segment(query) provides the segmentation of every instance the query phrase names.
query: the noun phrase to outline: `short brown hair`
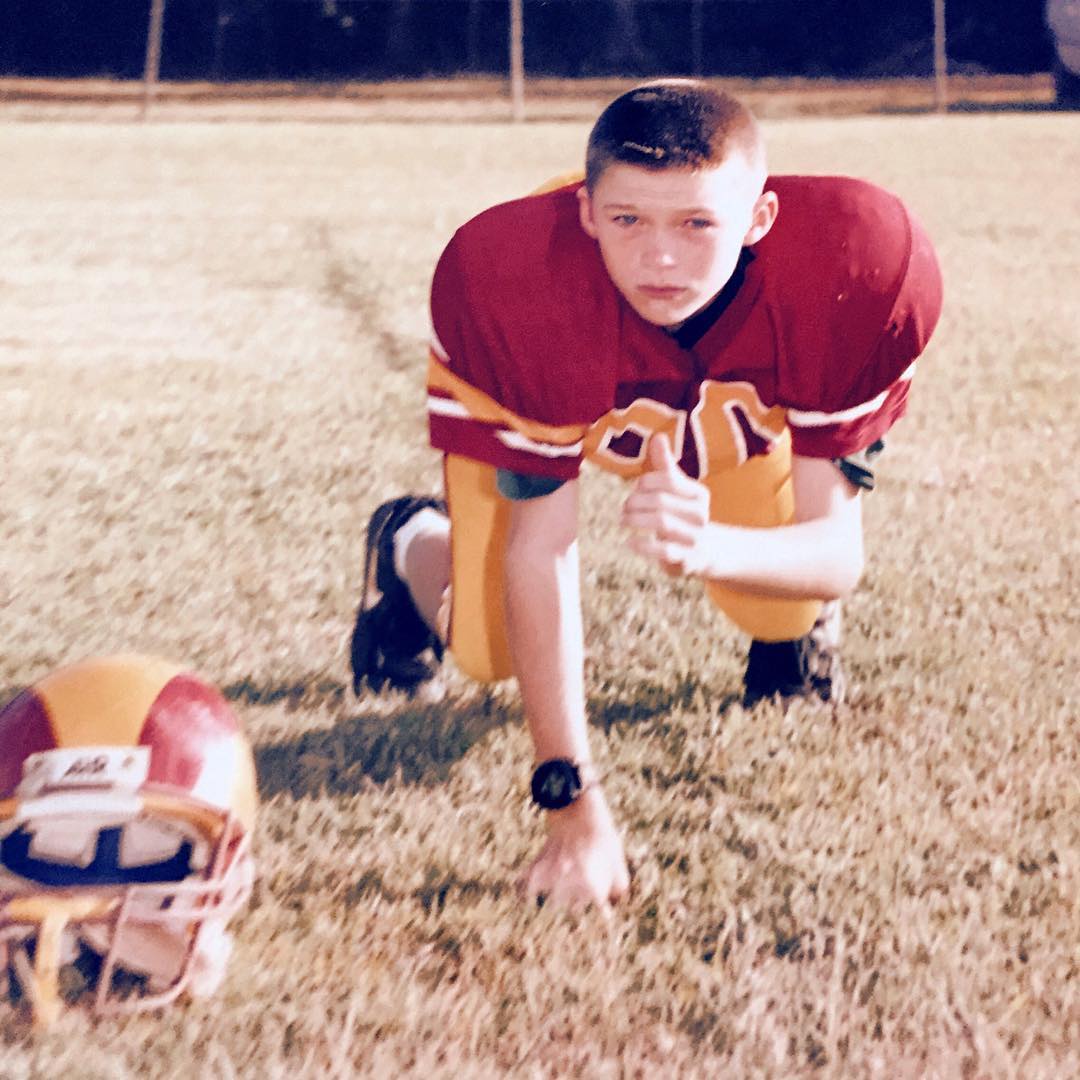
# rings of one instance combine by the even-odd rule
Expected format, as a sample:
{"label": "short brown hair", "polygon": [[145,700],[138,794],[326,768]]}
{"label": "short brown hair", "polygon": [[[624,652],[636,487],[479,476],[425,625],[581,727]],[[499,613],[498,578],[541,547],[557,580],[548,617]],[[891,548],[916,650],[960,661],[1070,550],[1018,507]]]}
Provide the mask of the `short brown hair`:
{"label": "short brown hair", "polygon": [[586,160],[586,183],[591,192],[604,171],[615,162],[653,169],[681,168],[692,169],[721,164],[734,151],[742,152],[752,163],[764,152],[758,124],[748,108],[730,94],[701,82],[675,79],[646,83],[623,94],[607,106],[594,125],[588,141]]}

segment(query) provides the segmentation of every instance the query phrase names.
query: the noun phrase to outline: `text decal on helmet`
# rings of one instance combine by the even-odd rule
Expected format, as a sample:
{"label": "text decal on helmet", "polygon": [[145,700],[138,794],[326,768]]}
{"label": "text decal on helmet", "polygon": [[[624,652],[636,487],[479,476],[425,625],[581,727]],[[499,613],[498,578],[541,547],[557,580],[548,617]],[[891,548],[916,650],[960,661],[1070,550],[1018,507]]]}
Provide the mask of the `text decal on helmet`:
{"label": "text decal on helmet", "polygon": [[31,755],[24,762],[23,777],[16,794],[23,799],[41,796],[51,791],[85,788],[104,788],[134,792],[144,783],[149,773],[150,759],[150,748],[143,746],[113,747],[93,747],[65,748],[46,751]]}

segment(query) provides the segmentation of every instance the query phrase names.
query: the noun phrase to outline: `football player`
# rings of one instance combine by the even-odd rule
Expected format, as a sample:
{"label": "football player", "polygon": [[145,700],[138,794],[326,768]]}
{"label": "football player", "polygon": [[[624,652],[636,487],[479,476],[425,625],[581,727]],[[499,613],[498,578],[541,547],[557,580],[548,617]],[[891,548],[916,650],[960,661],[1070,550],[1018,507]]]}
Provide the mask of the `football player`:
{"label": "football player", "polygon": [[710,597],[752,638],[743,688],[747,707],[764,698],[840,700],[837,600],[854,587],[864,565],[860,494],[873,486],[873,465],[887,431],[905,410],[912,373],[941,312],[941,280],[934,252],[922,228],[897,197],[869,183],[846,177],[769,176],[760,128],[746,107],[722,91],[696,81],[664,80],[633,89],[607,106],[590,133],[584,179],[487,210],[460,228],[437,263],[431,294],[433,334],[428,381],[431,443],[444,454],[445,499],[403,497],[380,505],[369,525],[364,591],[352,643],[354,685],[414,687],[430,676],[446,645],[464,672],[482,681],[516,676],[535,753],[532,798],[547,811],[547,842],[523,879],[526,894],[560,903],[607,905],[625,892],[628,882],[622,843],[591,759],[586,726],[578,555],[578,474],[586,459],[630,482],[622,516],[633,548],[673,574],[700,577]]}

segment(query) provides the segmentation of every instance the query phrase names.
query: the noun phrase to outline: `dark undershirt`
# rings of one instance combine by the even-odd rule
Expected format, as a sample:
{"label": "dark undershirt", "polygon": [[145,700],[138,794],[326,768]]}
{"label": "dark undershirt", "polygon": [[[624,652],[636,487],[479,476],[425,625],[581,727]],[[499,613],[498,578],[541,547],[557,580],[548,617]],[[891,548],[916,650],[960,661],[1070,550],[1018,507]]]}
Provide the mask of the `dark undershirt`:
{"label": "dark undershirt", "polygon": [[730,306],[744,282],[747,268],[756,257],[749,248],[742,248],[736,266],[726,285],[705,307],[687,319],[677,327],[667,331],[682,349],[689,350],[694,348]]}

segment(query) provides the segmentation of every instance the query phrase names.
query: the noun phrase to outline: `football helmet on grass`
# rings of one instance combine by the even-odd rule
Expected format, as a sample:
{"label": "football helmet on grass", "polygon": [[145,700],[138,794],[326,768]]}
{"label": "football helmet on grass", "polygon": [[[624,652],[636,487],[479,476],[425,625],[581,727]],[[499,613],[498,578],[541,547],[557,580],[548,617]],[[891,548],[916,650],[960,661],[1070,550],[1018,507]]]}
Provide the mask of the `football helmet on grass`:
{"label": "football helmet on grass", "polygon": [[0,713],[0,971],[6,969],[13,998],[28,1003],[39,1025],[54,1020],[69,995],[60,988],[91,991],[94,1012],[127,1011],[164,1006],[186,991],[197,997],[214,991],[224,974],[230,940],[224,926],[246,902],[254,879],[250,845],[257,800],[252,751],[232,710],[217,690],[181,667],[157,658],[129,655],[95,658],[56,670],[11,701]]}

